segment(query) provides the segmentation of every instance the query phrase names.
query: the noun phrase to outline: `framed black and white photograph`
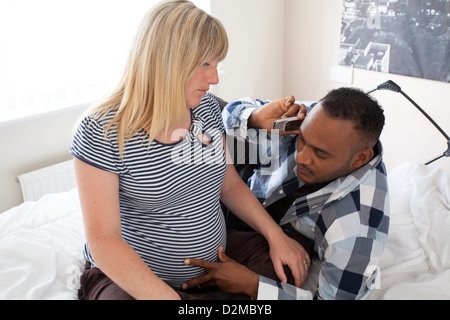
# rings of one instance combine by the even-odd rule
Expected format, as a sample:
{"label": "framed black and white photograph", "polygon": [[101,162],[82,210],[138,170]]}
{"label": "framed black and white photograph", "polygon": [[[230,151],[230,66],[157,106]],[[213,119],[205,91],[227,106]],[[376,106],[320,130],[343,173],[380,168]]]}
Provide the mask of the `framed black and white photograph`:
{"label": "framed black and white photograph", "polygon": [[450,0],[344,0],[339,56],[339,65],[387,73],[397,74],[445,82],[450,82]]}

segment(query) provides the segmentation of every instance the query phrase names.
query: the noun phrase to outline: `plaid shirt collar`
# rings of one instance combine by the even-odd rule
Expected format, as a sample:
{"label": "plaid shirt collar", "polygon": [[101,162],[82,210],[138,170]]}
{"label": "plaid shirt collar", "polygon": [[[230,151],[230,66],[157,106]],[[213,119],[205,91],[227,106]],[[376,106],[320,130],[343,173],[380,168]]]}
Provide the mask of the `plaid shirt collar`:
{"label": "plaid shirt collar", "polygon": [[312,215],[321,212],[326,205],[334,201],[338,201],[348,195],[362,183],[371,183],[367,181],[367,177],[371,175],[381,162],[382,156],[382,146],[380,142],[376,145],[379,152],[377,156],[364,166],[346,176],[341,177],[333,181],[320,190],[301,198],[296,199],[294,203],[281,221],[282,225],[287,224],[306,215]]}

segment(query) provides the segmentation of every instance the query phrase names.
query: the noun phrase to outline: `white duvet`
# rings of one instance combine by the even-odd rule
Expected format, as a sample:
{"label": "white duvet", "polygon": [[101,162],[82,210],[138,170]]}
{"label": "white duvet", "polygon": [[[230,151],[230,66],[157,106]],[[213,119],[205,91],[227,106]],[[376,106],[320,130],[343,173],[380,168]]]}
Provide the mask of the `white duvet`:
{"label": "white duvet", "polygon": [[79,287],[79,278],[84,264],[82,256],[83,247],[85,240],[82,219],[77,190],[75,189],[70,192],[46,195],[37,202],[27,202],[0,215],[0,299],[33,299],[48,300],[52,299],[67,300],[77,299],[77,287]]}
{"label": "white duvet", "polygon": [[[450,299],[450,173],[412,163],[406,163],[394,169],[389,176],[391,199],[391,223],[389,239],[380,266],[380,276],[371,295],[371,299]],[[0,215],[0,299],[77,299],[77,290],[79,286],[79,278],[84,264],[82,253],[85,240],[81,212],[76,188],[70,192],[47,195],[37,202],[27,202]]]}
{"label": "white duvet", "polygon": [[450,299],[450,173],[413,163],[406,163],[392,170],[389,176],[391,207],[391,222],[388,242],[380,265],[381,271],[380,288],[374,291],[372,298],[377,299]]}

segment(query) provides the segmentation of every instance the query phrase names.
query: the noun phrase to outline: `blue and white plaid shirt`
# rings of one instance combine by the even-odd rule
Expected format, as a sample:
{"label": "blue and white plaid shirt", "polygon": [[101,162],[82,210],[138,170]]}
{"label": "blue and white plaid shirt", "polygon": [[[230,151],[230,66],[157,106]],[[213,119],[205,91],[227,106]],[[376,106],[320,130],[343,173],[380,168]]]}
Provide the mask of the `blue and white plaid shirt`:
{"label": "blue and white plaid shirt", "polygon": [[[296,199],[281,220],[280,225],[290,225],[296,230],[313,241],[313,248],[321,262],[317,288],[315,299],[366,299],[373,287],[379,272],[378,264],[386,243],[389,227],[389,202],[386,170],[382,158],[382,147],[380,141],[377,145],[378,155],[367,164],[350,174],[333,181],[321,189],[306,196]],[[266,134],[263,130],[247,129],[247,121],[252,111],[269,101],[243,99],[227,105],[222,114],[228,135],[252,142],[257,141],[259,157],[263,159],[262,164],[248,180],[249,187],[266,208],[278,200],[294,193],[305,184],[296,176],[296,136],[282,136]],[[304,290],[260,276],[258,299],[303,299],[308,296]]]}

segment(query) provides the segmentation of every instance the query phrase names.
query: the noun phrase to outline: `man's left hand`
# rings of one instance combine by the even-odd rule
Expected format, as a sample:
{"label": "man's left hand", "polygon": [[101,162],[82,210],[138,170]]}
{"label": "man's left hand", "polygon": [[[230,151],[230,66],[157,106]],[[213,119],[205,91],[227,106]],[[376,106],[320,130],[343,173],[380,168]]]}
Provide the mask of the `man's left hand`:
{"label": "man's left hand", "polygon": [[185,265],[200,267],[206,269],[209,273],[197,277],[188,281],[182,285],[183,290],[197,286],[201,288],[216,286],[220,289],[228,293],[235,294],[243,293],[254,299],[257,298],[259,282],[259,275],[230,258],[226,254],[221,246],[218,251],[218,255],[220,262],[216,263],[200,259],[186,259],[184,262]]}

